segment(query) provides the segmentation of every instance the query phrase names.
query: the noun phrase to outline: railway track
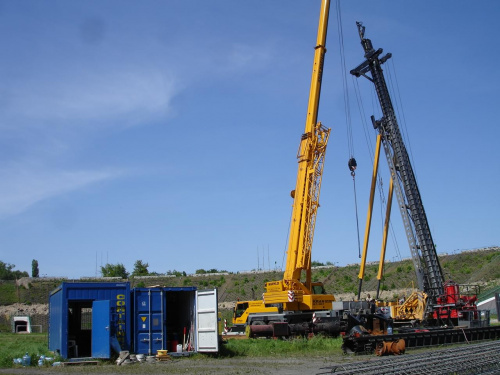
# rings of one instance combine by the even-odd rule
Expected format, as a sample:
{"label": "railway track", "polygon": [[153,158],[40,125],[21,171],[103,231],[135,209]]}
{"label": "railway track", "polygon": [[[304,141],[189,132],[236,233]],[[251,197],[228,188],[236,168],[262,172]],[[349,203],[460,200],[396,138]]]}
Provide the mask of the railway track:
{"label": "railway track", "polygon": [[500,374],[500,340],[462,345],[458,347],[443,349],[417,354],[406,354],[398,356],[385,357],[347,364],[335,364],[329,367],[321,368],[318,374],[331,374],[344,375],[348,374],[379,375],[385,375],[396,374],[400,375],[423,374],[430,375],[451,374],[455,375],[478,374]]}

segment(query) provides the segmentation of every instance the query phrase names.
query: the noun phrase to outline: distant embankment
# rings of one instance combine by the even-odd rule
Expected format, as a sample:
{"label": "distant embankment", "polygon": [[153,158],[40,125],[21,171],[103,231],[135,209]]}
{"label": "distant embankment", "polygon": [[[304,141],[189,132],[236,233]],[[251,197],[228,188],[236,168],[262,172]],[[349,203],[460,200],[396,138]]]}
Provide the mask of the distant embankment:
{"label": "distant embankment", "polygon": [[[128,279],[132,286],[154,286],[158,285],[170,287],[195,286],[199,289],[218,288],[219,302],[233,302],[239,299],[258,299],[264,291],[264,286],[267,281],[282,279],[282,270],[251,270],[253,271],[194,274],[161,275],[132,277]],[[446,279],[455,281],[461,284],[479,284],[483,291],[500,284],[500,247],[497,246],[438,255]],[[23,278],[16,281],[0,281],[0,305],[10,305],[15,303],[36,304],[48,303],[49,294],[62,282],[116,282],[125,281],[120,278],[107,278],[85,277],[75,280],[62,277],[45,277],[41,278]],[[332,265],[313,267],[312,274],[313,281],[320,281],[324,283],[327,292],[344,298],[353,298],[358,288],[359,264],[351,264],[341,267]],[[417,284],[412,260],[408,258],[400,261],[387,261],[384,267],[384,277],[381,285],[382,299],[393,299],[393,291],[411,288]],[[371,262],[367,265],[363,285],[364,294],[377,290],[378,280],[377,281],[378,263]]]}

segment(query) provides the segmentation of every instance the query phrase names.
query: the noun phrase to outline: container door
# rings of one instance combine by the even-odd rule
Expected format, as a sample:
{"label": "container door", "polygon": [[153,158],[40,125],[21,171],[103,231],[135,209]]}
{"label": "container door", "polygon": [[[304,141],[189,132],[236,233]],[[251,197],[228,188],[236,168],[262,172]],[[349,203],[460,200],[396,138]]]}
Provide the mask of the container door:
{"label": "container door", "polygon": [[92,305],[92,358],[110,358],[110,300],[103,300],[101,301],[94,301]]}
{"label": "container door", "polygon": [[135,291],[135,335],[136,339],[135,348],[136,353],[141,354],[156,354],[158,350],[165,349],[166,338],[165,317],[165,298],[162,290],[154,289],[140,289]]}
{"label": "container door", "polygon": [[199,352],[218,352],[219,348],[218,347],[219,340],[218,333],[218,320],[217,289],[212,290],[202,291],[196,291],[196,319],[197,323],[196,344],[196,350]]}

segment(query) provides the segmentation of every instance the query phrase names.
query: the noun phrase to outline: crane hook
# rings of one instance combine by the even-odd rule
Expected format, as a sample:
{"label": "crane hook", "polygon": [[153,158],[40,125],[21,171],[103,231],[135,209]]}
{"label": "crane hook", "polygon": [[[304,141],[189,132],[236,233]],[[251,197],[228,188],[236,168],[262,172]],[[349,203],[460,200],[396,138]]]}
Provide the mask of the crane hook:
{"label": "crane hook", "polygon": [[357,163],[354,157],[353,157],[349,159],[348,164],[349,169],[351,172],[351,176],[353,177],[355,176],[355,172],[357,165]]}

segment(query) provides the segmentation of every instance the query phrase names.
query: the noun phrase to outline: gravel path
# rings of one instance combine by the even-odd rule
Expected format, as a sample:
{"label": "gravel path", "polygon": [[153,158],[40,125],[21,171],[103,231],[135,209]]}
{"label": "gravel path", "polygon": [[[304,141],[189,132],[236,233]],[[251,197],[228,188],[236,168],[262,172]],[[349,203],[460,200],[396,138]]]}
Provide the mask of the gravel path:
{"label": "gravel path", "polygon": [[269,357],[261,358],[226,358],[222,359],[201,357],[202,358],[175,358],[167,362],[158,362],[154,364],[138,363],[125,366],[105,365],[39,368],[35,367],[28,368],[0,369],[0,374],[30,374],[37,375],[70,374],[146,374],[150,375],[159,374],[182,374],[217,375],[250,374],[262,375],[266,374],[287,375],[294,375],[315,374],[322,371],[320,369],[330,366],[334,362],[344,361],[351,362],[355,359],[359,360],[373,358],[364,356],[348,357],[338,353],[329,358],[308,358],[304,357],[298,358],[273,358]]}
{"label": "gravel path", "polygon": [[[407,372],[413,374],[430,373],[438,369],[444,374],[455,373],[470,373],[471,368],[465,367],[469,362],[474,363],[475,374],[493,374],[500,370],[500,340],[473,344],[455,345],[438,349],[434,348],[427,348],[407,350],[406,354],[399,356],[379,357],[375,355],[345,355],[337,353],[321,357],[287,357],[215,358],[203,356],[174,358],[170,361],[151,364],[143,363],[136,363],[124,366],[108,365],[60,367],[0,369],[0,374],[9,374],[13,375],[26,374],[31,375],[76,374],[97,374],[101,375],[130,374],[143,374],[154,375],[159,374],[222,375],[245,374],[253,374],[298,375],[328,373],[335,367],[346,370],[341,373],[356,374],[362,368],[361,373],[380,374],[398,374],[402,368],[409,368],[412,362],[417,362],[414,372]],[[484,372],[480,370],[478,365],[485,361],[486,345],[495,351],[490,353],[494,362],[498,365],[493,372]],[[390,372],[381,371],[383,368],[393,368]],[[464,369],[470,372],[459,372]],[[430,367],[426,368],[427,361]]]}

